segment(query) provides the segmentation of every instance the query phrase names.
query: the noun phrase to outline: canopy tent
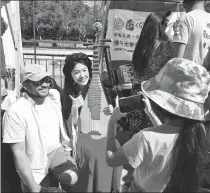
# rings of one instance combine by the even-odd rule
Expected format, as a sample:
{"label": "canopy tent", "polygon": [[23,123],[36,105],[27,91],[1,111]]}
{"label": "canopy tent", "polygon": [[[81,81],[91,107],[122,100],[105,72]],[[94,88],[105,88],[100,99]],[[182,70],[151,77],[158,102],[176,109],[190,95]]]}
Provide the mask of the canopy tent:
{"label": "canopy tent", "polygon": [[113,41],[111,45],[111,64],[110,69],[119,69],[119,66],[127,64],[131,64],[132,56],[136,43],[138,39],[145,20],[148,15],[152,12],[162,12],[173,11],[169,19],[169,27],[165,30],[171,37],[173,34],[173,30],[172,28],[173,24],[182,13],[184,13],[184,10],[182,6],[182,1],[175,0],[159,1],[155,1],[129,0],[127,1],[110,1],[109,4],[107,17],[107,21],[105,24],[105,30],[106,28],[105,37],[106,39],[111,38]]}
{"label": "canopy tent", "polygon": [[[6,66],[6,68],[15,68],[15,90],[18,98],[20,94],[19,89],[20,91],[20,69],[22,68],[23,64],[22,42],[21,34],[20,19],[19,1],[6,1],[2,4],[1,9],[1,15],[4,19],[8,26],[6,31],[5,32],[2,37],[1,53],[3,57],[1,57],[1,66]],[[5,57],[5,59],[2,58]]]}

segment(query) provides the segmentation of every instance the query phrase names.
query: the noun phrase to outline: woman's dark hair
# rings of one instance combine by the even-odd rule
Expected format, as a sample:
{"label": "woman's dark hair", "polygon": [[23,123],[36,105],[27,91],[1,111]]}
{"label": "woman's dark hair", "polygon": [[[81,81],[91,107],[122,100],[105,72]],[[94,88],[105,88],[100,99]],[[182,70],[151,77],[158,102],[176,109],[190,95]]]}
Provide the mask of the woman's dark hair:
{"label": "woman's dark hair", "polygon": [[171,177],[168,186],[164,192],[197,192],[200,187],[201,187],[205,173],[207,164],[208,144],[209,122],[204,122],[190,119],[186,118],[182,118],[171,113],[163,109],[155,103],[151,102],[152,107],[154,111],[164,124],[164,117],[176,118],[183,119],[183,124],[182,128],[179,133],[179,135],[175,143],[173,150],[171,159],[171,163],[172,169],[170,175]]}
{"label": "woman's dark hair", "polygon": [[71,73],[74,68],[75,67],[77,63],[81,63],[85,65],[86,66],[87,66],[89,73],[91,79],[92,77],[92,67],[91,69],[92,63],[91,61],[86,54],[82,53],[73,53],[75,54],[68,55],[65,60],[65,65],[64,63],[63,71],[65,78],[65,85],[66,83],[68,87],[70,87],[74,86],[74,80],[72,78]]}
{"label": "woman's dark hair", "polygon": [[161,33],[161,26],[163,23],[164,25],[167,18],[165,13],[151,13],[146,19],[141,32],[140,35],[140,37],[137,43],[133,54],[132,61],[134,67],[134,71],[138,74],[143,74],[144,70],[148,65],[149,61],[149,58],[153,52],[154,46],[155,48],[156,39],[160,39],[162,36],[166,37],[166,35]]}
{"label": "woman's dark hair", "polygon": [[56,89],[58,85],[57,84],[57,83],[54,78],[50,77],[51,79],[50,88],[55,89]]}
{"label": "woman's dark hair", "polygon": [[[68,55],[65,60],[65,63],[63,68],[63,72],[65,77],[64,82],[64,95],[63,97],[64,99],[62,103],[63,114],[64,118],[68,119],[69,115],[71,111],[72,102],[69,96],[70,95],[74,96],[72,97],[77,97],[81,94],[85,100],[85,97],[88,91],[89,86],[92,76],[92,63],[91,61],[86,54],[82,53],[73,53],[75,54]],[[81,89],[81,87],[75,83],[72,77],[71,73],[74,68],[78,63],[84,64],[88,68],[89,74],[90,80],[89,78],[88,84]]]}
{"label": "woman's dark hair", "polygon": [[56,89],[61,95],[63,91],[63,90],[57,83],[55,79],[51,77],[49,78],[51,78],[50,89]]}

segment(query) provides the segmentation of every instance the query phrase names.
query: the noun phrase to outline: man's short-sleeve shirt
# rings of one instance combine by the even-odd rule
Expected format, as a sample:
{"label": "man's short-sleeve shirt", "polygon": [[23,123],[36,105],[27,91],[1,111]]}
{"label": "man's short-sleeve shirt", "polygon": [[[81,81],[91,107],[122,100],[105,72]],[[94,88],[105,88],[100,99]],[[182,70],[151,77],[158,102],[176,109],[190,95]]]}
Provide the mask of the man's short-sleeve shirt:
{"label": "man's short-sleeve shirt", "polygon": [[173,42],[181,43],[186,44],[186,50],[185,48],[184,58],[191,60],[201,65],[203,65],[204,60],[210,48],[210,15],[209,13],[202,10],[197,9],[182,15],[179,19],[174,25],[174,33]]}
{"label": "man's short-sleeve shirt", "polygon": [[[47,154],[46,141],[44,140],[43,125],[44,124],[40,124],[40,118],[35,104],[29,96],[26,94],[20,98],[12,105],[5,112],[3,119],[3,143],[16,143],[25,141],[26,145],[26,154],[28,158],[30,165],[32,173],[36,182],[40,183],[43,178],[45,177],[46,173],[46,168],[48,159],[47,158]],[[57,117],[60,124],[59,125],[61,133],[61,138],[65,135],[61,132],[64,132],[62,116],[61,111],[60,96],[57,90],[52,89],[49,91],[49,95],[48,99],[52,102],[53,107],[57,112]],[[66,143],[69,143],[68,137],[66,135]]]}

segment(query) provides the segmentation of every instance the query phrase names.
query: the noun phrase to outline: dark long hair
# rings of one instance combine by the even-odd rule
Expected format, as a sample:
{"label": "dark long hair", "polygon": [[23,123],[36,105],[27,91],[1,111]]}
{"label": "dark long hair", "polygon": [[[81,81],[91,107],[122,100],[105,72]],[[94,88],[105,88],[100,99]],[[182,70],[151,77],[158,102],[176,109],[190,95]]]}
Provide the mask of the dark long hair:
{"label": "dark long hair", "polygon": [[206,169],[207,157],[208,152],[207,149],[208,140],[207,138],[209,130],[209,124],[200,121],[196,121],[185,119],[184,121],[184,125],[175,144],[173,151],[172,162],[172,169],[171,178],[169,186],[169,190],[172,192],[197,192],[200,187],[201,187],[205,173]]}
{"label": "dark long hair", "polygon": [[[91,69],[92,63],[91,61],[86,54],[82,53],[73,53],[75,54],[68,55],[65,60],[65,63],[63,68],[63,72],[65,77],[64,82],[64,90],[63,94],[62,107],[63,115],[65,119],[69,119],[68,118],[71,111],[72,102],[69,96],[70,95],[74,96],[72,97],[77,97],[81,94],[85,100],[86,95],[88,91],[89,86],[92,76],[92,67]],[[85,65],[88,69],[90,78],[87,84],[81,89],[78,84],[75,83],[72,77],[71,73],[77,63],[80,63]]]}
{"label": "dark long hair", "polygon": [[149,58],[153,52],[153,50],[155,46],[156,40],[161,38],[161,36],[166,36],[165,34],[161,34],[161,25],[163,25],[164,24],[166,19],[167,19],[164,13],[151,13],[146,19],[141,32],[140,35],[140,37],[137,43],[133,54],[132,61],[134,67],[134,71],[139,75],[143,73],[145,68],[148,66]]}
{"label": "dark long hair", "polygon": [[197,192],[200,187],[201,187],[205,173],[206,169],[207,158],[208,152],[208,133],[210,132],[209,127],[209,122],[205,122],[183,118],[179,117],[168,112],[163,109],[153,102],[151,103],[154,111],[164,124],[164,117],[170,117],[170,119],[178,119],[183,120],[183,125],[179,133],[179,135],[174,146],[171,159],[171,166],[172,168],[170,174],[170,180],[168,186],[164,192]]}

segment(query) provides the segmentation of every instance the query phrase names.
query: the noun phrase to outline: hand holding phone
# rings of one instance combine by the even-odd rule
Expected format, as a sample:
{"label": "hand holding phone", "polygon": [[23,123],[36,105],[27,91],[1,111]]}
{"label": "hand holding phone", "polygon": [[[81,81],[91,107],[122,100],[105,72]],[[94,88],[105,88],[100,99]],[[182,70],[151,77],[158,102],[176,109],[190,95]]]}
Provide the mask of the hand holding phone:
{"label": "hand holding phone", "polygon": [[144,112],[145,110],[145,112],[149,117],[153,125],[156,126],[162,125],[162,123],[155,113],[154,112],[151,106],[151,104],[149,100],[146,95],[142,92],[139,92],[139,94],[141,94],[143,98],[142,99],[142,100],[145,104]]}
{"label": "hand holding phone", "polygon": [[113,107],[110,103],[109,106],[105,107],[103,110],[104,114],[107,115],[107,116],[112,114],[113,112]]}
{"label": "hand holding phone", "polygon": [[145,108],[144,109],[145,113],[149,116],[150,113],[153,112],[151,105],[149,100],[144,93],[140,91],[139,93],[142,97],[142,100],[145,104]]}
{"label": "hand holding phone", "polygon": [[123,117],[124,117],[128,114],[126,113],[121,112],[119,105],[119,100],[117,95],[115,102],[116,106],[117,107],[115,107],[111,116],[110,119],[111,120],[115,122],[119,120]]}
{"label": "hand holding phone", "polygon": [[145,104],[143,100],[142,101],[143,96],[140,94],[136,95],[135,95],[127,97],[123,97],[119,99],[119,104],[120,110],[122,113],[135,111],[136,110],[144,109],[145,108]]}

